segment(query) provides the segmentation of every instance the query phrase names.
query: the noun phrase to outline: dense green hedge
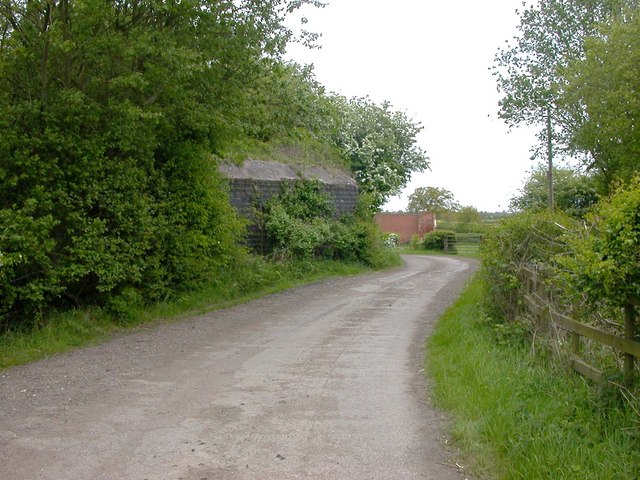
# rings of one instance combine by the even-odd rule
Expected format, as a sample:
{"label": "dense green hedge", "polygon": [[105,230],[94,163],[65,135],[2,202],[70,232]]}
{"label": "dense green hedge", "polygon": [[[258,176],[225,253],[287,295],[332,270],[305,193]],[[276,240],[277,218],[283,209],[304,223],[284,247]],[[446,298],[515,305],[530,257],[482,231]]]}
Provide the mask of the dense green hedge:
{"label": "dense green hedge", "polygon": [[542,266],[547,268],[554,264],[554,256],[568,253],[568,237],[576,229],[577,221],[565,215],[543,212],[541,213],[523,213],[504,218],[484,236],[481,250],[482,262],[482,273],[486,290],[485,302],[488,312],[499,318],[511,321],[517,318],[522,310],[522,301],[524,293],[522,279],[522,269],[527,266]]}
{"label": "dense green hedge", "polygon": [[298,181],[291,186],[285,187],[281,194],[273,198],[266,207],[263,217],[267,234],[276,256],[300,259],[329,259],[364,262],[375,267],[383,262],[384,252],[383,237],[370,215],[370,209],[361,203],[366,202],[364,196],[357,211],[337,219],[328,194],[323,192],[319,181]]}
{"label": "dense green hedge", "polygon": [[512,320],[518,316],[522,297],[521,270],[526,265],[537,266],[546,272],[547,283],[557,302],[575,306],[586,301],[592,307],[604,306],[619,307],[629,300],[640,297],[640,176],[619,189],[609,197],[600,201],[583,222],[562,214],[540,213],[524,213],[505,218],[484,237],[482,270],[487,290],[487,304],[492,312],[501,318]]}
{"label": "dense green hedge", "polygon": [[570,240],[571,255],[557,259],[561,267],[562,280],[584,294],[589,302],[593,305],[603,301],[612,306],[620,306],[629,300],[640,298],[640,176],[636,176],[625,187],[619,187],[609,198],[602,200],[588,216],[583,229],[578,230]]}
{"label": "dense green hedge", "polygon": [[88,0],[79,2],[7,2],[0,11],[0,160],[0,329],[34,323],[47,309],[72,305],[111,304],[117,309],[121,301],[154,300],[203,282],[229,265],[237,255],[241,223],[235,218],[211,153],[223,147],[229,136],[242,132],[238,102],[246,98],[242,91],[255,80],[257,62],[275,51],[267,43],[281,39],[277,15],[268,8],[255,6],[243,11],[224,4],[205,10],[196,2],[104,2]]}

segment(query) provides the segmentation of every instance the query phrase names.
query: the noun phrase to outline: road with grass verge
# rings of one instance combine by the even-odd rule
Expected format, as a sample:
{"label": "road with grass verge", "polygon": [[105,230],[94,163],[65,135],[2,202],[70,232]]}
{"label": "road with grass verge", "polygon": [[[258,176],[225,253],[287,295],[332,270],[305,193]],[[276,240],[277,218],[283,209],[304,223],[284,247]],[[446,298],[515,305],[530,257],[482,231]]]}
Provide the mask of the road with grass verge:
{"label": "road with grass verge", "polygon": [[169,324],[150,326],[105,343],[0,372],[0,478],[7,479],[312,479],[468,479],[446,444],[445,423],[442,414],[430,407],[427,381],[423,374],[424,340],[438,317],[455,298],[477,264],[473,260],[445,257],[406,256],[404,268],[356,277],[337,278],[275,294],[247,304]]}

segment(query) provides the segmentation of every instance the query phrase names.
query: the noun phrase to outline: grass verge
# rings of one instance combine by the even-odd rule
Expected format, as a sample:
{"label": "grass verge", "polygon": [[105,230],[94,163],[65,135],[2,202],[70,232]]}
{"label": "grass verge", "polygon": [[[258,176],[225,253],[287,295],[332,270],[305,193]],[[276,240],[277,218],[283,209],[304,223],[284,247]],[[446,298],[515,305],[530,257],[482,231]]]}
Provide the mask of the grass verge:
{"label": "grass verge", "polygon": [[[67,351],[77,347],[100,343],[112,335],[130,330],[144,323],[176,321],[184,317],[231,306],[303,284],[331,277],[359,274],[372,270],[360,264],[331,261],[303,261],[271,262],[258,257],[249,257],[246,261],[233,270],[225,272],[201,289],[184,293],[170,300],[151,305],[119,304],[116,311],[93,307],[49,314],[38,327],[23,331],[11,331],[0,335],[0,369],[29,362]],[[381,261],[380,269],[400,265],[401,261],[396,253],[387,252]]]}
{"label": "grass verge", "polygon": [[399,254],[418,255],[442,256],[463,257],[480,259],[479,248],[471,250],[465,250],[461,252],[455,253],[448,253],[441,250],[427,250],[418,248],[414,248],[409,245],[404,245],[396,248]]}
{"label": "grass verge", "polygon": [[431,255],[442,256],[449,255],[444,252],[440,250],[427,250],[419,248],[415,248],[410,245],[403,245],[396,248],[398,253],[402,254],[417,255]]}
{"label": "grass verge", "polygon": [[433,397],[437,406],[450,412],[452,419],[452,439],[462,450],[469,469],[481,479],[594,479],[640,479],[640,424],[637,406],[628,403],[610,387],[600,390],[547,358],[531,356],[529,346],[520,332],[511,331],[503,325],[499,328],[483,317],[480,307],[483,293],[481,281],[477,278],[472,280],[456,303],[442,317],[428,342],[426,364],[434,385]]}

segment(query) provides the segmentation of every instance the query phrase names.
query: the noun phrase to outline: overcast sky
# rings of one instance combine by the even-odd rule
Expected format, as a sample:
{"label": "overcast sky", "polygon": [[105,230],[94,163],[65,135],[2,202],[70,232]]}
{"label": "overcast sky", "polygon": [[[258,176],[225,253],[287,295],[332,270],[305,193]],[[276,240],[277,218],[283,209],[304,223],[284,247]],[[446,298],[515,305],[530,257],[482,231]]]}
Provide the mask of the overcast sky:
{"label": "overcast sky", "polygon": [[418,142],[431,159],[431,171],[416,173],[402,195],[390,201],[384,209],[397,210],[405,208],[408,195],[418,187],[431,186],[449,189],[461,204],[473,206],[482,211],[506,210],[510,198],[518,189],[533,166],[529,149],[535,144],[534,129],[520,128],[511,132],[497,116],[499,95],[490,70],[496,50],[515,34],[518,21],[515,11],[521,4],[521,0],[456,0],[330,0],[324,9],[306,8],[302,11],[309,20],[307,28],[322,34],[319,51],[292,45],[287,57],[303,64],[314,64],[316,77],[328,90],[350,97],[367,95],[376,102],[389,101],[395,109],[403,111],[424,127]]}

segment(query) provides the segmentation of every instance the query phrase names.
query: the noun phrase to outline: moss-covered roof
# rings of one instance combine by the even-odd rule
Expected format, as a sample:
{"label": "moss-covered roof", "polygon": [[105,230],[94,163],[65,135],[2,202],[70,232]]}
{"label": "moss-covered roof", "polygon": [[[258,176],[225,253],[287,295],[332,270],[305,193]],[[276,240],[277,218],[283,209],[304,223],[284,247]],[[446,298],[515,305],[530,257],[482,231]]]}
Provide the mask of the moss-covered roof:
{"label": "moss-covered roof", "polygon": [[247,159],[240,165],[229,162],[223,162],[220,166],[220,170],[223,175],[230,179],[248,179],[274,181],[306,179],[311,180],[318,180],[322,183],[340,185],[351,185],[356,186],[355,180],[340,170],[328,167],[300,164],[288,164],[272,161],[267,161]]}

